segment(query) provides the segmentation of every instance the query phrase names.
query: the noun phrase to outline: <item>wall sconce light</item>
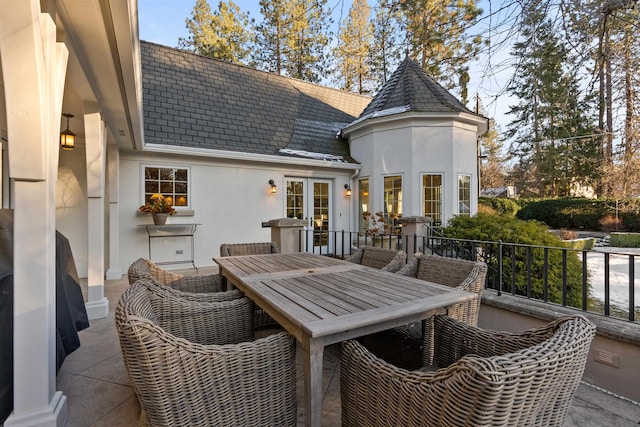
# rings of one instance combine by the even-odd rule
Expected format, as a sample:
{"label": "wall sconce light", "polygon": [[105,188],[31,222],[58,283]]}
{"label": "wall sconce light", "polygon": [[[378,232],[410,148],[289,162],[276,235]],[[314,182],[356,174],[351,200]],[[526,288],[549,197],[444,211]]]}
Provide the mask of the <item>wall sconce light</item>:
{"label": "wall sconce light", "polygon": [[273,179],[270,179],[268,182],[271,188],[270,189],[270,193],[272,194],[276,194],[277,190],[277,187]]}
{"label": "wall sconce light", "polygon": [[348,183],[344,185],[345,191],[345,196],[347,197],[351,197],[352,193],[352,191]]}
{"label": "wall sconce light", "polygon": [[62,113],[62,116],[67,119],[67,125],[65,130],[60,133],[60,144],[62,149],[67,150],[73,150],[75,145],[75,134],[69,130],[69,119],[75,116],[69,113]]}

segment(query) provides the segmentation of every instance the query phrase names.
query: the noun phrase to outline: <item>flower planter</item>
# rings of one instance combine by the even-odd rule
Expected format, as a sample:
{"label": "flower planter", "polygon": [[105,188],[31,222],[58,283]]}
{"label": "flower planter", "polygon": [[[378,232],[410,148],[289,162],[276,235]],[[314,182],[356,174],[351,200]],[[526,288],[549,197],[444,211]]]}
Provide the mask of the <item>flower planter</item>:
{"label": "flower planter", "polygon": [[155,225],[163,225],[166,223],[167,217],[170,215],[167,213],[155,213],[151,215],[153,216],[152,217]]}

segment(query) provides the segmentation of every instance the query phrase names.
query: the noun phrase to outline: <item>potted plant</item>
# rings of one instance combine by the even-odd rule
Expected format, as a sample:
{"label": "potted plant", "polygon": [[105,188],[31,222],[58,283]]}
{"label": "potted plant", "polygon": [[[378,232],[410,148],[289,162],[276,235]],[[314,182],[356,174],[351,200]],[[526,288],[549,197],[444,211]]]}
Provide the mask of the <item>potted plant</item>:
{"label": "potted plant", "polygon": [[171,197],[165,197],[161,194],[155,193],[150,197],[148,202],[140,207],[139,210],[146,213],[151,214],[155,225],[162,225],[166,223],[166,220],[169,215],[174,215],[176,212],[172,205],[172,201]]}

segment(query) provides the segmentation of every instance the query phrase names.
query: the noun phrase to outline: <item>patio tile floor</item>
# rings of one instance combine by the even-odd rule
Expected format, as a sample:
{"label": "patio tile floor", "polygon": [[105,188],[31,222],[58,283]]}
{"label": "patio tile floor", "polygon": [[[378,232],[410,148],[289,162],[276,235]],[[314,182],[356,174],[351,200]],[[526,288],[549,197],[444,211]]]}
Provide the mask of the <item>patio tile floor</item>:
{"label": "patio tile floor", "polygon": [[[129,285],[125,276],[119,280],[105,282],[105,296],[109,299],[110,308],[109,317],[92,321],[89,329],[80,332],[81,347],[66,358],[57,378],[57,389],[63,391],[67,398],[68,427],[107,426],[137,426],[139,416],[139,408],[121,356],[120,349],[114,322],[113,311],[122,292]],[[637,426],[640,422],[640,405],[615,396],[581,383],[564,427],[583,426]],[[332,345],[325,350],[324,373],[325,395],[323,405],[323,426],[328,427],[340,426],[339,365],[339,345]],[[217,268],[199,268],[199,274],[212,274]],[[299,404],[298,425],[303,426],[302,404]],[[302,391],[302,379],[299,375],[298,386],[299,396]],[[183,270],[183,274],[194,274],[196,270]],[[267,329],[259,334],[270,333]]]}

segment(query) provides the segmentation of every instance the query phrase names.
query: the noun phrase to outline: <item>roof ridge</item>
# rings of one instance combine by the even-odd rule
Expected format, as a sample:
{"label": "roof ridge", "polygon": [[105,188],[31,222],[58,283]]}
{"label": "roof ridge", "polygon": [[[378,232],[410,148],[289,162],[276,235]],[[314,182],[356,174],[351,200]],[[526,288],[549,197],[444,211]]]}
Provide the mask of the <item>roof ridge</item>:
{"label": "roof ridge", "polygon": [[139,42],[157,46],[163,48],[172,50],[182,54],[187,54],[208,60],[215,61],[219,63],[241,68],[241,69],[265,75],[270,77],[279,78],[293,82],[319,88],[325,90],[335,91],[342,94],[346,94],[362,98],[371,99],[373,97],[323,85],[318,83],[310,82],[289,76],[283,75],[277,73],[250,67],[250,66],[235,63],[218,58],[203,55],[193,52],[175,47],[168,46],[153,42],[142,40]]}

